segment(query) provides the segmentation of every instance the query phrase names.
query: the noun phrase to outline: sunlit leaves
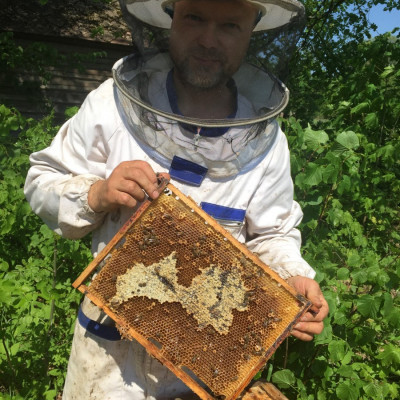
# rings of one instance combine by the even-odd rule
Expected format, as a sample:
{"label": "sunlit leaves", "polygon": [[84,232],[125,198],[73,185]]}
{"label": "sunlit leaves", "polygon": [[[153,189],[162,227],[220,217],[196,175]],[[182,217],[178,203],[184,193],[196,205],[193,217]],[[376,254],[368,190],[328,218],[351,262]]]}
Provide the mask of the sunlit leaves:
{"label": "sunlit leaves", "polygon": [[329,141],[329,137],[327,133],[324,131],[317,131],[313,130],[309,125],[304,131],[304,140],[308,148],[313,149],[311,150],[316,150],[320,149],[322,145],[323,145]]}
{"label": "sunlit leaves", "polygon": [[399,347],[392,344],[385,345],[382,351],[376,358],[382,360],[382,364],[386,366],[393,366],[395,367],[400,365],[400,349]]}
{"label": "sunlit leaves", "polygon": [[292,371],[285,369],[287,370],[282,370],[274,373],[272,376],[272,381],[282,388],[286,388],[294,384],[296,380],[294,375]]}
{"label": "sunlit leaves", "polygon": [[341,145],[348,150],[355,149],[359,146],[359,140],[357,136],[354,132],[350,131],[346,131],[348,132],[342,132],[337,135],[336,140]]}
{"label": "sunlit leaves", "polygon": [[[387,35],[358,45],[358,54],[349,61],[349,76],[334,78],[321,98],[327,102],[319,104],[318,112],[311,119],[307,119],[307,112],[302,110],[297,120],[293,117],[282,121],[291,146],[296,197],[303,207],[304,219],[301,228],[303,235],[303,253],[311,265],[318,270],[317,276],[330,307],[330,314],[323,333],[315,338],[313,345],[305,349],[302,343],[294,343],[288,351],[297,354],[296,360],[285,365],[293,372],[297,381],[283,393],[292,393],[293,398],[314,398],[362,399],[397,398],[399,385],[393,373],[399,369],[400,311],[400,213],[398,200],[400,196],[400,80],[391,66],[393,57],[400,59],[400,41],[389,42]],[[310,361],[311,355],[317,354],[316,361]]]}
{"label": "sunlit leaves", "polygon": [[371,104],[370,101],[366,101],[361,103],[360,103],[351,109],[351,113],[356,115],[367,111],[369,110]]}
{"label": "sunlit leaves", "polygon": [[343,400],[359,400],[359,390],[357,386],[353,383],[350,381],[346,380],[338,385],[336,392],[338,399]]}
{"label": "sunlit leaves", "polygon": [[369,295],[362,295],[356,302],[357,306],[357,310],[361,313],[360,314],[366,317],[376,318],[381,303],[381,299],[377,297]]}
{"label": "sunlit leaves", "polygon": [[[72,334],[71,330],[80,296],[71,286],[71,276],[77,276],[79,271],[89,261],[90,253],[85,243],[67,241],[57,236],[34,215],[24,197],[23,188],[26,174],[29,167],[29,154],[42,148],[49,143],[57,130],[49,117],[40,121],[26,120],[15,110],[0,106],[0,184],[0,309],[1,339],[0,352],[1,392],[6,389],[13,399],[22,398],[53,399],[62,389]],[[1,152],[1,146],[7,150]]]}
{"label": "sunlit leaves", "polygon": [[335,363],[339,363],[344,365],[348,364],[351,360],[352,354],[353,354],[349,347],[349,346],[345,341],[341,340],[334,340],[329,343],[328,348],[329,353],[330,357],[330,360]]}

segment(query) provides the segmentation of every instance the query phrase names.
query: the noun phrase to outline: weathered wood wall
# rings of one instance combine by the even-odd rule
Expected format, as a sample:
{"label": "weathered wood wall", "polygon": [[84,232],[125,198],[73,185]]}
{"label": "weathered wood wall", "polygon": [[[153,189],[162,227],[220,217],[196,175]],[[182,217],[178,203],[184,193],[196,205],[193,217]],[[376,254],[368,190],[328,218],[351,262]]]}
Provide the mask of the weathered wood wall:
{"label": "weathered wood wall", "polygon": [[101,53],[92,60],[80,61],[78,66],[74,60],[73,64],[66,62],[56,67],[49,67],[48,71],[50,75],[49,81],[43,84],[38,76],[28,75],[22,71],[19,75],[20,85],[2,78],[0,82],[0,102],[9,106],[15,107],[26,117],[41,118],[54,110],[56,122],[61,122],[65,119],[64,114],[66,108],[74,106],[80,106],[87,94],[105,80],[111,76],[111,68],[117,60],[133,51],[133,47],[128,45],[104,43],[81,39],[20,34],[14,33],[16,42],[24,48],[35,41],[40,42],[53,47],[68,60],[72,59],[74,55],[86,55],[94,53]]}
{"label": "weathered wood wall", "polygon": [[[0,71],[0,103],[15,107],[25,116],[39,118],[49,114],[50,110],[54,110],[57,122],[65,121],[64,112],[66,108],[80,105],[88,93],[111,75],[112,65],[120,58],[132,52],[129,30],[122,19],[117,0],[107,3],[91,0],[50,0],[43,7],[35,0],[0,0],[0,32],[12,32],[15,43],[25,50],[37,41],[55,49],[59,55],[68,61],[45,67],[50,79],[45,82],[28,68],[27,71],[16,71],[17,81],[8,79],[4,71]],[[86,59],[76,63],[76,54]],[[88,55],[95,53],[102,55],[93,58]],[[101,32],[97,36],[94,32]]]}

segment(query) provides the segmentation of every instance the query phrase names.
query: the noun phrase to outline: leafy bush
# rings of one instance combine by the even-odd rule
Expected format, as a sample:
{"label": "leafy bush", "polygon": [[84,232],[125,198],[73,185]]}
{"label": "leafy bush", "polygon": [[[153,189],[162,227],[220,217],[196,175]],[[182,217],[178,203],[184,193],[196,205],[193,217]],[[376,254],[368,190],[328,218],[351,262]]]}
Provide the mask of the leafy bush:
{"label": "leafy bush", "polygon": [[80,271],[88,262],[90,255],[89,247],[82,241],[68,241],[55,234],[32,212],[24,197],[23,187],[29,164],[29,154],[48,145],[58,128],[53,126],[51,116],[42,121],[26,120],[16,111],[0,105],[0,154],[5,155],[0,158],[0,314],[1,325],[0,338],[0,391],[2,398],[53,399],[62,388],[72,337],[73,324],[81,295],[71,287],[71,280],[79,275]]}
{"label": "leafy bush", "polygon": [[344,81],[340,76],[329,84],[322,104],[312,124],[306,126],[293,117],[282,120],[292,151],[292,171],[295,178],[296,195],[305,213],[302,229],[304,240],[303,252],[305,257],[318,271],[317,276],[330,306],[330,314],[323,333],[310,344],[289,340],[288,349],[280,348],[274,359],[272,379],[288,397],[303,399],[371,399],[398,398],[400,373],[400,284],[400,163],[398,155],[400,151],[400,72],[395,64],[400,55],[400,42],[386,34],[371,41],[361,44],[358,49],[359,59],[348,60],[353,64],[353,71]]}

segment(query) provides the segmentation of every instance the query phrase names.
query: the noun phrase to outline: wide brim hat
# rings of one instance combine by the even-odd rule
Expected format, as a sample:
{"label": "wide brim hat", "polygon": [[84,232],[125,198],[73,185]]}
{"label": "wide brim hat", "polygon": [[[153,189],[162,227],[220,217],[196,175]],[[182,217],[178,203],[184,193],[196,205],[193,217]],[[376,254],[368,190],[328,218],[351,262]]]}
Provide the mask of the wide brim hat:
{"label": "wide brim hat", "polygon": [[[298,0],[243,0],[255,5],[261,11],[261,18],[254,29],[256,31],[271,30],[285,25],[291,22],[294,18],[298,18],[304,16],[304,7]],[[134,16],[145,23],[160,28],[169,29],[171,26],[171,18],[167,10],[178,0],[122,0],[125,4],[127,11]]]}

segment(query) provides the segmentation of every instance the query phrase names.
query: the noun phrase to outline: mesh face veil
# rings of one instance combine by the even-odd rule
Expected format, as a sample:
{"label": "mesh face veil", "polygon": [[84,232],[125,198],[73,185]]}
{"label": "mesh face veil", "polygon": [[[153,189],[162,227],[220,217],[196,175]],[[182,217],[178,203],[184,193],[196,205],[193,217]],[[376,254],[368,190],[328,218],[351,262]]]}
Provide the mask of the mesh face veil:
{"label": "mesh face veil", "polygon": [[[296,0],[120,0],[123,16],[131,29],[133,41],[137,49],[135,53],[117,62],[113,68],[113,75],[116,85],[120,111],[125,122],[144,146],[156,151],[159,163],[167,165],[175,155],[207,167],[209,177],[225,177],[234,175],[253,164],[268,151],[276,133],[276,124],[271,122],[288,104],[289,92],[281,80],[285,79],[290,56],[304,27],[304,7]],[[225,114],[188,113],[182,95],[188,87],[197,90],[200,96],[213,95],[212,100],[218,105],[228,102],[229,106]]]}

